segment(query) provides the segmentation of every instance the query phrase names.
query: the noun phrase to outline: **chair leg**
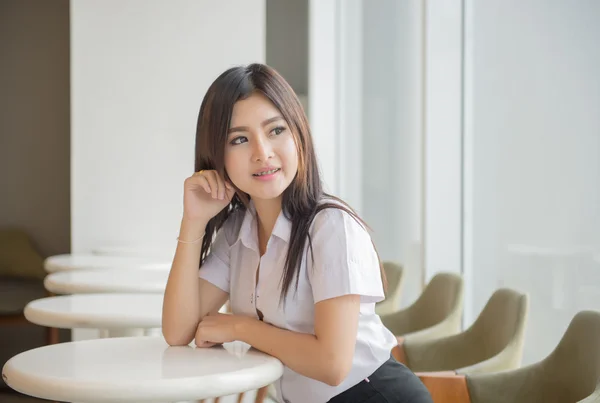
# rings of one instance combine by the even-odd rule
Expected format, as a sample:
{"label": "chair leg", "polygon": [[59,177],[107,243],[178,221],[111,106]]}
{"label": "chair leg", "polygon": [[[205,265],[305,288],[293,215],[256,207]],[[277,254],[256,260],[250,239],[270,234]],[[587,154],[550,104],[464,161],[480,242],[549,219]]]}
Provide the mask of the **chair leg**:
{"label": "chair leg", "polygon": [[269,386],[265,386],[259,389],[258,389],[255,400],[255,403],[263,403],[268,393],[268,390]]}
{"label": "chair leg", "polygon": [[243,397],[244,399],[245,392],[243,392],[239,394],[238,397],[237,403],[242,403],[243,401]]}

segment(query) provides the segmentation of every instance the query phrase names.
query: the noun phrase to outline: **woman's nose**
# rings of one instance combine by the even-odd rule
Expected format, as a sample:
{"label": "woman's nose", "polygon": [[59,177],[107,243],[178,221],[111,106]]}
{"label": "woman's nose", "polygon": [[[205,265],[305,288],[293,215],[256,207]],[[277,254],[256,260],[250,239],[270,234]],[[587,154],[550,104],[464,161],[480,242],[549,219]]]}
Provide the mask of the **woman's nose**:
{"label": "woman's nose", "polygon": [[255,161],[265,161],[273,156],[273,151],[271,145],[268,140],[260,138],[255,141],[253,152],[253,156]]}

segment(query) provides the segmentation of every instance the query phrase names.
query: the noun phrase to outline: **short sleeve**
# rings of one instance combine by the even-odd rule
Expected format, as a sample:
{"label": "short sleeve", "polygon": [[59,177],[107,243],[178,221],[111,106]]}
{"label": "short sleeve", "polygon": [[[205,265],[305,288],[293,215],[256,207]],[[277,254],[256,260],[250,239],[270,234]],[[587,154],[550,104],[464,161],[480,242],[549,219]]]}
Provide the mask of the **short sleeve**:
{"label": "short sleeve", "polygon": [[315,216],[311,231],[312,255],[309,248],[307,258],[307,271],[312,288],[315,303],[327,299],[353,294],[361,296],[361,303],[375,303],[384,299],[384,293],[378,257],[367,230],[347,212],[337,208],[328,208],[321,211]]}
{"label": "short sleeve", "polygon": [[229,293],[229,250],[231,247],[231,223],[233,216],[225,222],[225,223],[217,232],[204,263],[200,268],[198,275],[201,278],[218,287],[225,292]]}

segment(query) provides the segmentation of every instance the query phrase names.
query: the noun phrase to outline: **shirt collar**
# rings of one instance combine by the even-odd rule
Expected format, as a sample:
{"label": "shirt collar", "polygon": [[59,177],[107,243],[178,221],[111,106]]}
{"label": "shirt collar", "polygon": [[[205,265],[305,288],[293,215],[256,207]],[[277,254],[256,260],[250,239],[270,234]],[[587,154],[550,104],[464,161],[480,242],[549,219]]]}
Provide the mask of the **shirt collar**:
{"label": "shirt collar", "polygon": [[[256,219],[256,210],[251,199],[249,206],[246,210],[244,218],[239,232],[238,239],[240,241],[247,247],[258,251],[258,243]],[[277,219],[272,234],[276,236],[287,243],[289,242],[291,231],[292,223],[284,214],[282,209]]]}

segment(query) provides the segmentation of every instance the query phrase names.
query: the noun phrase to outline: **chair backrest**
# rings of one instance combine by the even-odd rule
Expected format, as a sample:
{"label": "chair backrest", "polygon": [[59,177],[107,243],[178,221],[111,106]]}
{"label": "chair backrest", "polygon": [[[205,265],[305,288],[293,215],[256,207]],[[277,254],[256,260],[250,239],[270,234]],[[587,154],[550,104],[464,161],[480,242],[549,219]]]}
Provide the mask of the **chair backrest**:
{"label": "chair backrest", "polygon": [[405,350],[406,362],[410,369],[417,372],[442,371],[456,371],[462,374],[494,371],[519,368],[521,360],[523,347],[524,333],[527,311],[527,297],[515,291],[507,289],[500,289],[494,293],[472,326],[462,333],[431,340],[419,340],[407,339],[403,345]]}
{"label": "chair backrest", "polygon": [[387,299],[394,300],[399,303],[399,299],[401,295],[402,285],[404,277],[403,274],[403,267],[399,264],[394,262],[388,261],[383,262],[383,266],[387,281]]}
{"label": "chair backrest", "polygon": [[557,346],[540,364],[546,376],[553,379],[552,384],[558,389],[567,389],[571,393],[564,398],[582,398],[592,393],[600,379],[600,312],[592,311],[582,311],[575,315]]}
{"label": "chair backrest", "polygon": [[410,313],[411,331],[413,332],[431,327],[441,322],[451,315],[455,313],[461,314],[462,310],[463,292],[463,280],[461,276],[451,273],[438,273],[429,282],[419,297],[410,308]]}
{"label": "chair backrest", "polygon": [[600,403],[600,381],[599,381],[594,392],[593,393],[582,400],[581,400],[577,403]]}
{"label": "chair backrest", "polygon": [[511,289],[498,289],[492,295],[475,321],[465,332],[466,339],[470,340],[470,346],[464,356],[473,363],[464,368],[457,368],[460,373],[469,374],[483,372],[491,372],[519,368],[521,364],[524,344],[528,310],[528,296]]}
{"label": "chair backrest", "polygon": [[395,262],[389,261],[383,261],[383,267],[387,281],[386,299],[376,304],[376,312],[380,315],[386,315],[398,311],[400,308],[404,278],[404,273],[403,266]]}
{"label": "chair backrest", "polygon": [[507,371],[494,374],[476,375],[466,376],[470,395],[473,403],[497,403],[509,401],[513,403],[524,403],[537,402],[554,403],[577,402],[594,393],[600,379],[600,312],[584,311],[575,315],[562,338],[555,349],[543,361],[512,371]]}

